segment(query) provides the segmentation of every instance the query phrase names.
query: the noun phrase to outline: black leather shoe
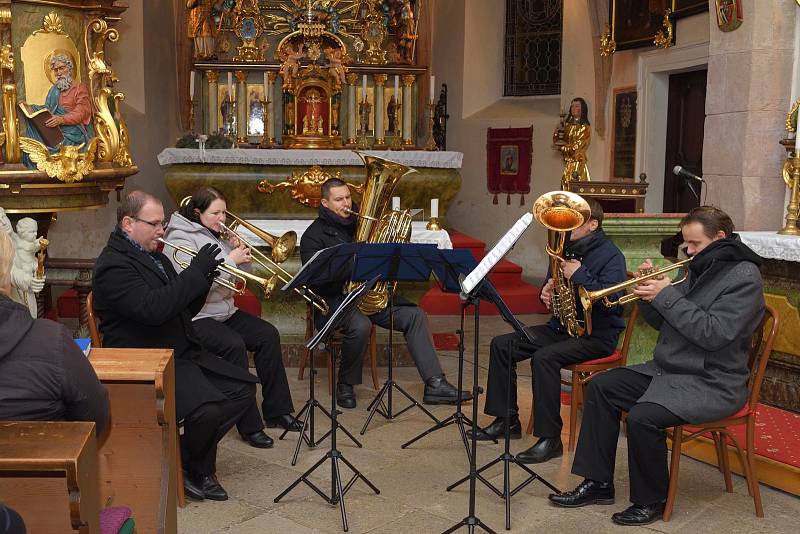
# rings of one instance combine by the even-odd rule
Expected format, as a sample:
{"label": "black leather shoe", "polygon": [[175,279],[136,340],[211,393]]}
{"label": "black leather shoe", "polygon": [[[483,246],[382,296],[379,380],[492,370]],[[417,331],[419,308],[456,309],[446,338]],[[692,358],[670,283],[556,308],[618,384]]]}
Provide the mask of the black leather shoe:
{"label": "black leather shoe", "polygon": [[356,398],[353,386],[345,383],[337,383],[337,405],[343,408],[351,409],[356,407]]}
{"label": "black leather shoe", "polygon": [[[505,419],[497,417],[491,424],[477,431],[476,436],[476,441],[487,441],[501,439],[505,439]],[[519,417],[515,414],[510,420],[510,439],[520,439],[522,434],[521,429],[521,423]],[[471,430],[469,430],[467,435],[471,437]]]}
{"label": "black leather shoe", "polygon": [[614,503],[615,492],[613,483],[607,482],[601,482],[586,479],[572,491],[555,494],[550,494],[548,498],[554,504],[563,507],[575,508],[593,504],[609,505]]}
{"label": "black leather shoe", "polygon": [[623,511],[612,514],[612,521],[617,524],[622,525],[646,525],[652,523],[657,520],[662,519],[665,506],[665,503],[657,503],[648,505],[639,505],[635,504]]}
{"label": "black leather shoe", "polygon": [[447,381],[444,375],[433,377],[426,380],[424,391],[423,400],[423,404],[441,404],[454,405],[460,402],[468,401],[472,399],[471,393],[464,391],[459,392],[454,386]]}
{"label": "black leather shoe", "polygon": [[223,501],[228,500],[229,497],[227,493],[218,481],[214,475],[207,475],[203,477],[202,482],[203,492],[206,499],[218,501]]}
{"label": "black leather shoe", "polygon": [[562,456],[563,452],[563,447],[560,436],[553,438],[540,438],[538,442],[531,447],[517,454],[516,459],[523,463],[529,464],[538,463],[542,463],[554,458]]}
{"label": "black leather shoe", "polygon": [[265,421],[267,428],[274,428],[279,427],[291,432],[300,432],[302,428],[302,424],[291,414],[284,414],[279,416],[266,419]]}
{"label": "black leather shoe", "polygon": [[272,448],[274,443],[272,438],[262,431],[261,430],[254,433],[246,435],[242,435],[242,439],[252,446],[256,448]]}
{"label": "black leather shoe", "polygon": [[188,497],[195,500],[204,500],[204,493],[201,478],[197,480],[185,470],[183,470],[184,493]]}

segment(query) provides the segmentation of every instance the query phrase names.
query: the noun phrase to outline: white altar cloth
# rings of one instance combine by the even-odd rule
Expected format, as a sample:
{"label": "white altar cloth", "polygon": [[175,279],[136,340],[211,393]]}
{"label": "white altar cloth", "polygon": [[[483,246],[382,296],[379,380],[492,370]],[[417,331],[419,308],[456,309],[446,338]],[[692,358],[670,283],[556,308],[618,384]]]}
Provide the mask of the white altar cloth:
{"label": "white altar cloth", "polygon": [[756,253],[763,258],[776,259],[789,261],[800,262],[800,236],[780,235],[773,231],[744,231],[738,233],[743,243],[750,247]]}
{"label": "white altar cloth", "polygon": [[[268,165],[289,165],[306,166],[315,165],[362,166],[362,162],[352,150],[310,150],[288,149],[210,149],[202,151],[198,149],[174,148],[166,148],[158,156],[159,165],[202,163]],[[394,161],[411,167],[444,168],[461,169],[464,153],[451,151],[418,151],[365,151],[365,153]]]}
{"label": "white altar cloth", "polygon": [[[298,220],[273,220],[249,220],[250,223],[263,230],[273,235],[279,236],[290,230],[294,230],[298,236],[298,246],[303,234],[313,221],[312,219]],[[423,221],[412,221],[412,228],[411,243],[436,244],[439,249],[453,249],[449,234],[445,230],[431,231],[425,228],[427,222]],[[243,237],[258,246],[264,246],[267,244],[245,228],[239,227],[236,232],[241,231]]]}

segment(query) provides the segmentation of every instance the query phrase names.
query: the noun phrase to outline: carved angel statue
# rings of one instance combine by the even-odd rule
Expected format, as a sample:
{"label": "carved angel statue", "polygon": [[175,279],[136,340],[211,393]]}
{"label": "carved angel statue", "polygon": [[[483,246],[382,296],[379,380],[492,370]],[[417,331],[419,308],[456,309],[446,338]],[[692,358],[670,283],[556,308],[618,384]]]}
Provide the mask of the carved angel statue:
{"label": "carved angel statue", "polygon": [[77,145],[61,145],[57,152],[51,154],[46,145],[30,138],[20,137],[20,147],[28,156],[38,169],[44,172],[50,177],[68,183],[79,181],[94,169],[95,152],[98,144],[98,138],[93,138],[85,152],[80,152],[85,144]]}
{"label": "carved angel statue", "polygon": [[10,297],[15,301],[27,306],[33,318],[38,317],[38,309],[35,294],[40,292],[43,288],[45,283],[45,276],[37,277],[37,270],[39,263],[36,253],[41,249],[40,240],[46,242],[43,238],[36,239],[38,228],[36,221],[30,218],[23,218],[17,224],[17,232],[15,233],[10,222],[3,209],[0,207],[0,228],[11,236],[15,249],[15,254],[12,266],[11,281],[11,292]]}
{"label": "carved angel statue", "polygon": [[283,50],[286,56],[280,68],[280,73],[285,84],[291,84],[292,79],[296,78],[299,72],[300,65],[299,61],[305,56],[304,45],[299,43],[296,48],[292,43],[288,43]]}
{"label": "carved angel statue", "polygon": [[343,64],[342,49],[333,49],[332,47],[328,47],[325,51],[329,61],[328,70],[331,77],[334,81],[335,86],[338,87],[345,83],[346,69]]}

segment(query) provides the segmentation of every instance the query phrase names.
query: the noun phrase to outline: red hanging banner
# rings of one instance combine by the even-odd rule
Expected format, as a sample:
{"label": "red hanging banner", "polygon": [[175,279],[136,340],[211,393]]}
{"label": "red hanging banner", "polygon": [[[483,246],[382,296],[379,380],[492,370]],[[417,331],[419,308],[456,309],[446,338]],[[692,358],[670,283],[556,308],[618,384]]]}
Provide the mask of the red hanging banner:
{"label": "red hanging banner", "polygon": [[521,194],[520,205],[524,205],[524,194],[530,193],[530,180],[532,164],[532,142],[533,126],[526,128],[506,128],[502,129],[492,128],[487,128],[487,190],[494,195],[493,203],[498,204],[498,193],[507,193],[507,204],[510,204],[510,194]]}

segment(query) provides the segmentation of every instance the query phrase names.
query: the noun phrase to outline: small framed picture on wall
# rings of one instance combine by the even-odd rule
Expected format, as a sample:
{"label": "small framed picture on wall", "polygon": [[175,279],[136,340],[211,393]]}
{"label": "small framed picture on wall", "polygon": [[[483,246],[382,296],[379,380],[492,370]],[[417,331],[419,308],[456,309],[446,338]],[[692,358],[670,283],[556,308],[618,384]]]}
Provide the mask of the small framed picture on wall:
{"label": "small framed picture on wall", "polygon": [[665,10],[673,7],[673,0],[609,0],[612,39],[616,42],[616,50],[653,46],[653,40],[656,33],[661,29]]}
{"label": "small framed picture on wall", "polygon": [[613,181],[633,181],[635,177],[635,170],[637,103],[637,93],[636,86],[614,89],[613,108],[613,123],[611,169],[610,176]]}

